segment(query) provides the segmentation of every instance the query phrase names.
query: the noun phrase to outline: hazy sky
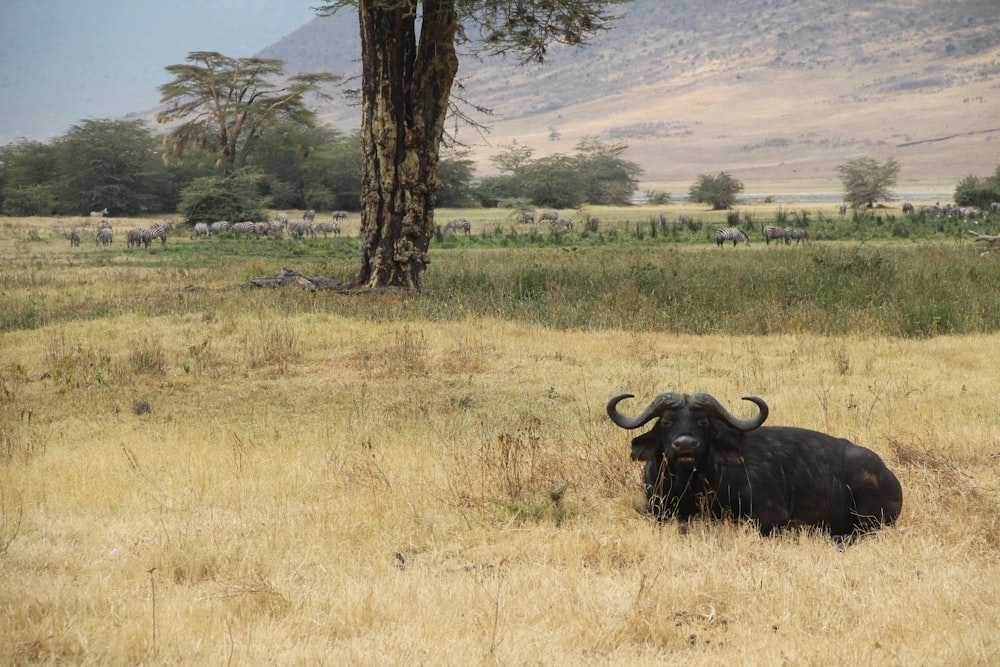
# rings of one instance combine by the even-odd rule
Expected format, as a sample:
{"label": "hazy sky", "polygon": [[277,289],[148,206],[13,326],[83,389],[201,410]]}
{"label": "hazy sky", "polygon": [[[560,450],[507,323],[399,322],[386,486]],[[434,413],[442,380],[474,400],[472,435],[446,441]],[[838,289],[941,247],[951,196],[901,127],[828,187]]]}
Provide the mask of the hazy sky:
{"label": "hazy sky", "polygon": [[290,33],[316,15],[309,7],[321,4],[315,0],[0,0],[0,145],[22,137],[42,140],[65,133],[70,126],[85,118],[115,118],[154,107],[159,101],[158,86],[171,80],[164,67],[183,62],[190,51],[211,50],[235,57],[248,57]]}

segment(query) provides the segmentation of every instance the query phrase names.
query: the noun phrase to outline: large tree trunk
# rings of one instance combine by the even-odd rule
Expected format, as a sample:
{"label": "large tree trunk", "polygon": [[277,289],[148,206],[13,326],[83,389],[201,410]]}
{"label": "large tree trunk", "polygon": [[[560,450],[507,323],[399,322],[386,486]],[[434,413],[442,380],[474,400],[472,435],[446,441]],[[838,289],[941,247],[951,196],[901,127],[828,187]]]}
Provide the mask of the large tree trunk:
{"label": "large tree trunk", "polygon": [[[459,65],[454,43],[458,24],[453,0],[399,1],[388,3],[383,0],[362,0],[358,3],[361,29],[363,77],[362,84],[363,121],[361,130],[364,160],[361,207],[362,264],[350,286],[376,288],[392,286],[420,289],[429,258],[428,249],[432,237],[435,194],[441,185],[437,175],[440,144],[452,85]],[[419,43],[416,35],[417,9],[422,4]]]}

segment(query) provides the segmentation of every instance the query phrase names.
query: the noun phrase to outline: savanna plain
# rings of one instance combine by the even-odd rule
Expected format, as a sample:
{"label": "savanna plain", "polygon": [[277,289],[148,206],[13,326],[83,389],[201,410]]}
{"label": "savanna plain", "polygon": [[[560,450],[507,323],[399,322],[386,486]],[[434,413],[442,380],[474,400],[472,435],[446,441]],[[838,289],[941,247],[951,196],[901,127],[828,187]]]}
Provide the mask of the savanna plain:
{"label": "savanna plain", "polygon": [[[994,352],[1000,344],[1000,256],[980,250],[959,228],[857,242],[833,212],[811,211],[813,246],[766,246],[757,232],[750,247],[717,248],[706,232],[656,237],[654,209],[592,210],[602,227],[555,237],[474,211],[438,212],[440,223],[462,214],[473,219],[473,235],[435,238],[426,292],[370,294],[238,287],[287,266],[306,274],[348,279],[358,262],[357,215],[341,238],[290,240],[193,239],[179,226],[165,246],[125,249],[125,231],[152,220],[116,220],[113,246],[95,247],[91,220],[0,217],[0,660],[6,664],[843,665],[994,665],[1000,663],[1000,374]],[[905,507],[897,525],[842,549],[822,534],[796,531],[763,538],[752,526],[701,521],[659,524],[644,516],[639,464],[629,460],[631,434],[610,424],[603,406],[614,393],[635,393],[634,410],[662,391],[709,392],[741,417],[752,411],[739,397],[759,395],[772,407],[768,423],[812,428],[851,439],[876,451],[902,481]],[[83,244],[71,248],[62,231],[75,224]],[[775,214],[762,208],[752,213],[760,223]]]}

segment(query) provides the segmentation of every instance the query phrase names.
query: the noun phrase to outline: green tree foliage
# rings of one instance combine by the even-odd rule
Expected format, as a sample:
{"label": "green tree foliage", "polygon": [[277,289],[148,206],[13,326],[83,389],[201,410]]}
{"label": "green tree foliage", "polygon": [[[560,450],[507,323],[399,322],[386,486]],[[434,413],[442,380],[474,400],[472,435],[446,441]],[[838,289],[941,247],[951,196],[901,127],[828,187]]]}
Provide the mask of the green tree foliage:
{"label": "green tree foliage", "polygon": [[161,211],[168,207],[172,188],[168,173],[159,155],[159,145],[143,120],[100,120],[88,119],[72,127],[68,133],[55,142],[56,170],[54,181],[58,203],[56,208],[60,214],[79,215],[106,208],[114,215],[130,215],[145,211]]}
{"label": "green tree foliage", "polygon": [[57,155],[55,145],[31,140],[22,140],[0,147],[0,188],[48,184],[55,180]]}
{"label": "green tree foliage", "polygon": [[36,141],[23,140],[0,147],[0,210],[9,215],[49,215],[55,211],[55,195],[52,188],[56,175],[56,152],[54,146]]}
{"label": "green tree foliage", "polygon": [[713,210],[724,210],[729,208],[735,203],[737,195],[744,190],[744,184],[724,171],[721,171],[717,174],[700,175],[697,181],[689,188],[689,199],[695,202],[711,204]]}
{"label": "green tree foliage", "polygon": [[359,132],[346,137],[329,137],[310,157],[304,164],[304,177],[307,184],[314,184],[327,190],[332,197],[332,210],[359,210],[361,201],[362,183],[361,139]]}
{"label": "green tree foliage", "polygon": [[320,8],[328,14],[349,7],[357,9],[362,45],[362,141],[363,167],[361,233],[361,267],[351,284],[373,288],[400,286],[419,289],[429,260],[428,249],[434,230],[435,195],[441,188],[439,169],[441,143],[451,102],[451,90],[459,65],[458,44],[486,55],[517,54],[522,61],[541,61],[551,43],[582,44],[590,34],[605,27],[613,19],[604,10],[626,0],[336,0]]}
{"label": "green tree foliage", "polygon": [[[190,151],[184,161],[162,162],[160,142],[142,121],[86,121],[51,143],[24,141],[0,146],[0,209],[16,215],[84,214],[107,206],[113,215],[176,211],[181,193],[198,178],[219,178],[214,166],[216,155],[205,151]],[[246,171],[264,175],[252,181],[263,205],[269,208],[335,210],[358,210],[361,191],[361,161],[360,134],[344,137],[334,129],[283,123],[262,137]],[[5,196],[10,198],[8,207],[2,203]],[[204,191],[204,182],[194,190]]]}
{"label": "green tree foliage", "polygon": [[607,144],[594,137],[584,137],[577,145],[576,167],[584,181],[584,200],[592,204],[600,204],[625,205],[630,203],[632,195],[638,184],[638,176],[642,174],[642,169],[636,163],[626,160],[622,156],[629,146],[619,143]]}
{"label": "green tree foliage", "polygon": [[628,204],[637,184],[637,177],[643,170],[636,164],[621,157],[628,146],[622,144],[607,144],[594,137],[585,137],[576,147],[577,153],[571,155],[557,154],[537,159],[533,159],[533,150],[528,147],[513,147],[491,158],[491,163],[503,174],[482,180],[477,190],[477,196],[484,205],[497,205],[500,201],[529,200],[538,206],[558,208],[573,208],[586,202],[593,204]]}
{"label": "green tree foliage", "polygon": [[53,214],[56,208],[56,199],[51,187],[47,185],[40,185],[32,184],[5,188],[2,206],[3,213],[12,216],[45,216]]}
{"label": "green tree foliage", "polygon": [[345,138],[333,128],[283,124],[261,140],[252,162],[254,169],[264,174],[268,207],[325,210],[355,210],[359,207],[361,174],[360,140],[357,134]]}
{"label": "green tree foliage", "polygon": [[244,174],[222,179],[215,177],[204,177],[196,179],[182,191],[179,212],[183,214],[186,222],[193,224],[200,222],[210,223],[221,220],[233,222],[266,220],[266,214],[260,202],[258,176]]}
{"label": "green tree foliage", "polygon": [[894,158],[889,158],[882,164],[869,157],[863,157],[850,160],[836,167],[843,185],[844,201],[856,208],[863,206],[873,207],[879,200],[888,200],[891,196],[891,190],[896,184],[900,167],[899,163]]}
{"label": "green tree foliage", "polygon": [[310,126],[314,123],[314,113],[305,106],[307,92],[323,96],[322,84],[336,81],[337,77],[327,73],[298,74],[288,78],[286,86],[276,83],[284,73],[282,60],[255,58],[230,58],[216,52],[190,52],[186,64],[171,65],[166,68],[175,79],[161,86],[161,102],[169,106],[157,115],[157,121],[164,124],[177,123],[164,140],[165,158],[182,158],[191,150],[212,152],[216,158],[215,167],[224,178],[246,167],[261,138],[281,120],[288,123]]}
{"label": "green tree foliage", "polygon": [[474,177],[474,162],[468,156],[468,152],[458,152],[453,155],[441,159],[438,170],[438,175],[442,185],[436,197],[436,205],[442,207],[467,207],[473,203],[472,184]]}
{"label": "green tree foliage", "polygon": [[957,184],[954,199],[955,203],[960,206],[973,207],[978,207],[982,209],[989,209],[994,202],[1000,202],[1000,165],[998,165],[993,175],[986,177],[979,177],[971,174],[965,177]]}
{"label": "green tree foliage", "polygon": [[588,181],[578,168],[579,163],[576,158],[562,154],[554,154],[533,161],[522,168],[518,174],[524,189],[520,194],[539,206],[554,208],[576,208],[585,202]]}

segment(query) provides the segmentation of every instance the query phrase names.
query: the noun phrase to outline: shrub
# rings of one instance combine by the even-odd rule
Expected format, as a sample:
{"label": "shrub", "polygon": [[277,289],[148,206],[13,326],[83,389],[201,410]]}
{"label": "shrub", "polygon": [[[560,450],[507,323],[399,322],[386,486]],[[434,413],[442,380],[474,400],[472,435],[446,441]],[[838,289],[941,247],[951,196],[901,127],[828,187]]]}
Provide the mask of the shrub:
{"label": "shrub", "polygon": [[208,177],[196,179],[182,191],[179,212],[185,216],[186,221],[192,224],[199,222],[209,223],[220,220],[241,221],[266,221],[266,214],[256,190],[256,178],[249,176],[237,176],[223,179]]}
{"label": "shrub", "polygon": [[12,216],[38,216],[51,215],[55,209],[55,198],[51,188],[46,185],[29,185],[5,190],[3,200],[3,213]]}
{"label": "shrub", "polygon": [[956,187],[954,198],[956,205],[969,207],[973,206],[988,210],[993,202],[1000,202],[1000,167],[998,167],[996,174],[991,177],[981,178],[974,175],[968,175],[961,180]]}

